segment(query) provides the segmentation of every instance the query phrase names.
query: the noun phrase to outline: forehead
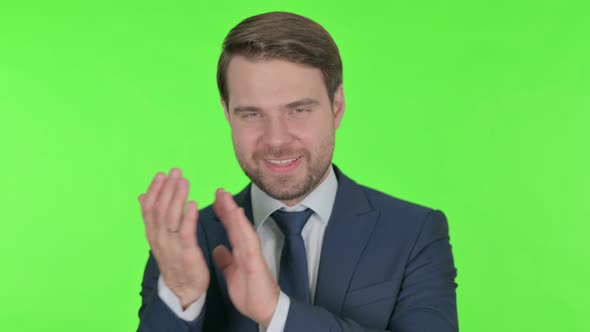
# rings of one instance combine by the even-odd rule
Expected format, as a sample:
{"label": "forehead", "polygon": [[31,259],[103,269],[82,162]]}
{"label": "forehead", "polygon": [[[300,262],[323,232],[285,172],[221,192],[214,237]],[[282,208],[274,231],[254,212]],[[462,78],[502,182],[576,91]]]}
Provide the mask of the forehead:
{"label": "forehead", "polygon": [[261,107],[274,107],[285,103],[304,98],[312,98],[323,101],[328,98],[322,72],[317,68],[282,60],[254,60],[239,56],[234,56],[228,65],[227,74],[227,84],[229,99],[232,106],[246,104]]}

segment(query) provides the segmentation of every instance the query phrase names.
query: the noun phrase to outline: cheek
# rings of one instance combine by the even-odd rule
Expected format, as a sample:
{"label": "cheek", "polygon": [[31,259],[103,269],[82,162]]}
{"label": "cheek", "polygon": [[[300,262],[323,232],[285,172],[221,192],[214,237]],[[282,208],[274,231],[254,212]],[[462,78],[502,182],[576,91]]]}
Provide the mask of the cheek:
{"label": "cheek", "polygon": [[243,128],[238,128],[232,127],[232,138],[234,146],[236,153],[242,156],[247,156],[251,154],[256,149],[257,135],[255,131],[250,130],[246,130]]}
{"label": "cheek", "polygon": [[331,140],[334,134],[334,129],[330,126],[327,123],[322,126],[314,125],[310,125],[304,130],[300,131],[298,135],[299,138],[306,148],[310,150],[318,150],[326,141]]}

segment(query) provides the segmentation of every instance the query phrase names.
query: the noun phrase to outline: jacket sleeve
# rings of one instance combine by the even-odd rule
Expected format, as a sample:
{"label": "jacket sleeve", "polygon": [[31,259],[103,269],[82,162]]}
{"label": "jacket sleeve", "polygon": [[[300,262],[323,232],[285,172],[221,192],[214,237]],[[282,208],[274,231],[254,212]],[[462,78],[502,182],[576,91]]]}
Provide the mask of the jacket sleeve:
{"label": "jacket sleeve", "polygon": [[156,261],[150,250],[149,257],[145,268],[140,295],[142,299],[141,306],[139,310],[139,332],[157,332],[161,331],[170,332],[189,332],[216,331],[224,328],[227,320],[220,293],[219,286],[216,279],[209,252],[209,245],[206,234],[205,223],[201,220],[197,227],[197,236],[199,245],[211,273],[210,283],[208,288],[204,306],[197,318],[191,321],[186,321],[176,315],[162,300],[158,294],[157,286],[160,272]]}
{"label": "jacket sleeve", "polygon": [[140,320],[138,330],[140,332],[156,332],[160,331],[173,332],[199,332],[203,330],[204,314],[206,310],[206,305],[198,317],[192,321],[186,321],[177,316],[161,299],[158,294],[157,285],[159,275],[159,271],[156,261],[150,251],[150,253],[144,273],[142,284],[142,288],[140,293],[142,300],[141,306],[139,310],[139,318]]}
{"label": "jacket sleeve", "polygon": [[366,332],[370,331],[413,332],[422,332],[426,331],[439,332],[458,332],[458,323],[456,305],[456,271],[449,241],[447,220],[441,211],[431,211],[422,222],[422,226],[414,244],[405,268],[404,277],[395,308],[386,327],[374,327],[362,326],[354,321],[353,317],[341,317],[321,307],[302,303],[291,299],[290,306],[285,328],[285,332],[307,331],[312,332],[330,331],[335,332]]}

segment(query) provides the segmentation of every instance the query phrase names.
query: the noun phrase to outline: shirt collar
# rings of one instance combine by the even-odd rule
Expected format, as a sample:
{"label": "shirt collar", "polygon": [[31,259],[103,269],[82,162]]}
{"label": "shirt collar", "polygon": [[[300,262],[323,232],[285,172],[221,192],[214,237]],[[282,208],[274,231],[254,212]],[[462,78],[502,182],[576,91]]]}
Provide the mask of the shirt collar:
{"label": "shirt collar", "polygon": [[252,210],[254,226],[257,230],[269,216],[276,210],[281,209],[288,211],[300,211],[308,208],[312,209],[322,222],[327,223],[331,215],[337,191],[338,183],[332,164],[329,169],[329,174],[324,181],[309,194],[299,203],[292,207],[288,207],[280,201],[271,197],[252,182],[251,188]]}

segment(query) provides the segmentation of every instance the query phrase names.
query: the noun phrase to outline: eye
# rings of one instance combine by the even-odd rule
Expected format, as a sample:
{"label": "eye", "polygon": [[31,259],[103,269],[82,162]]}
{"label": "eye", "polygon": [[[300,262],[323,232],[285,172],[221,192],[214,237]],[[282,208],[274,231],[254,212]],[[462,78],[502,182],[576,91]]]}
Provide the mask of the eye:
{"label": "eye", "polygon": [[255,118],[260,116],[260,113],[258,112],[245,112],[240,116],[243,118]]}
{"label": "eye", "polygon": [[303,118],[307,116],[309,114],[310,110],[311,109],[301,107],[297,107],[297,108],[292,109],[290,113],[293,117],[298,118]]}

